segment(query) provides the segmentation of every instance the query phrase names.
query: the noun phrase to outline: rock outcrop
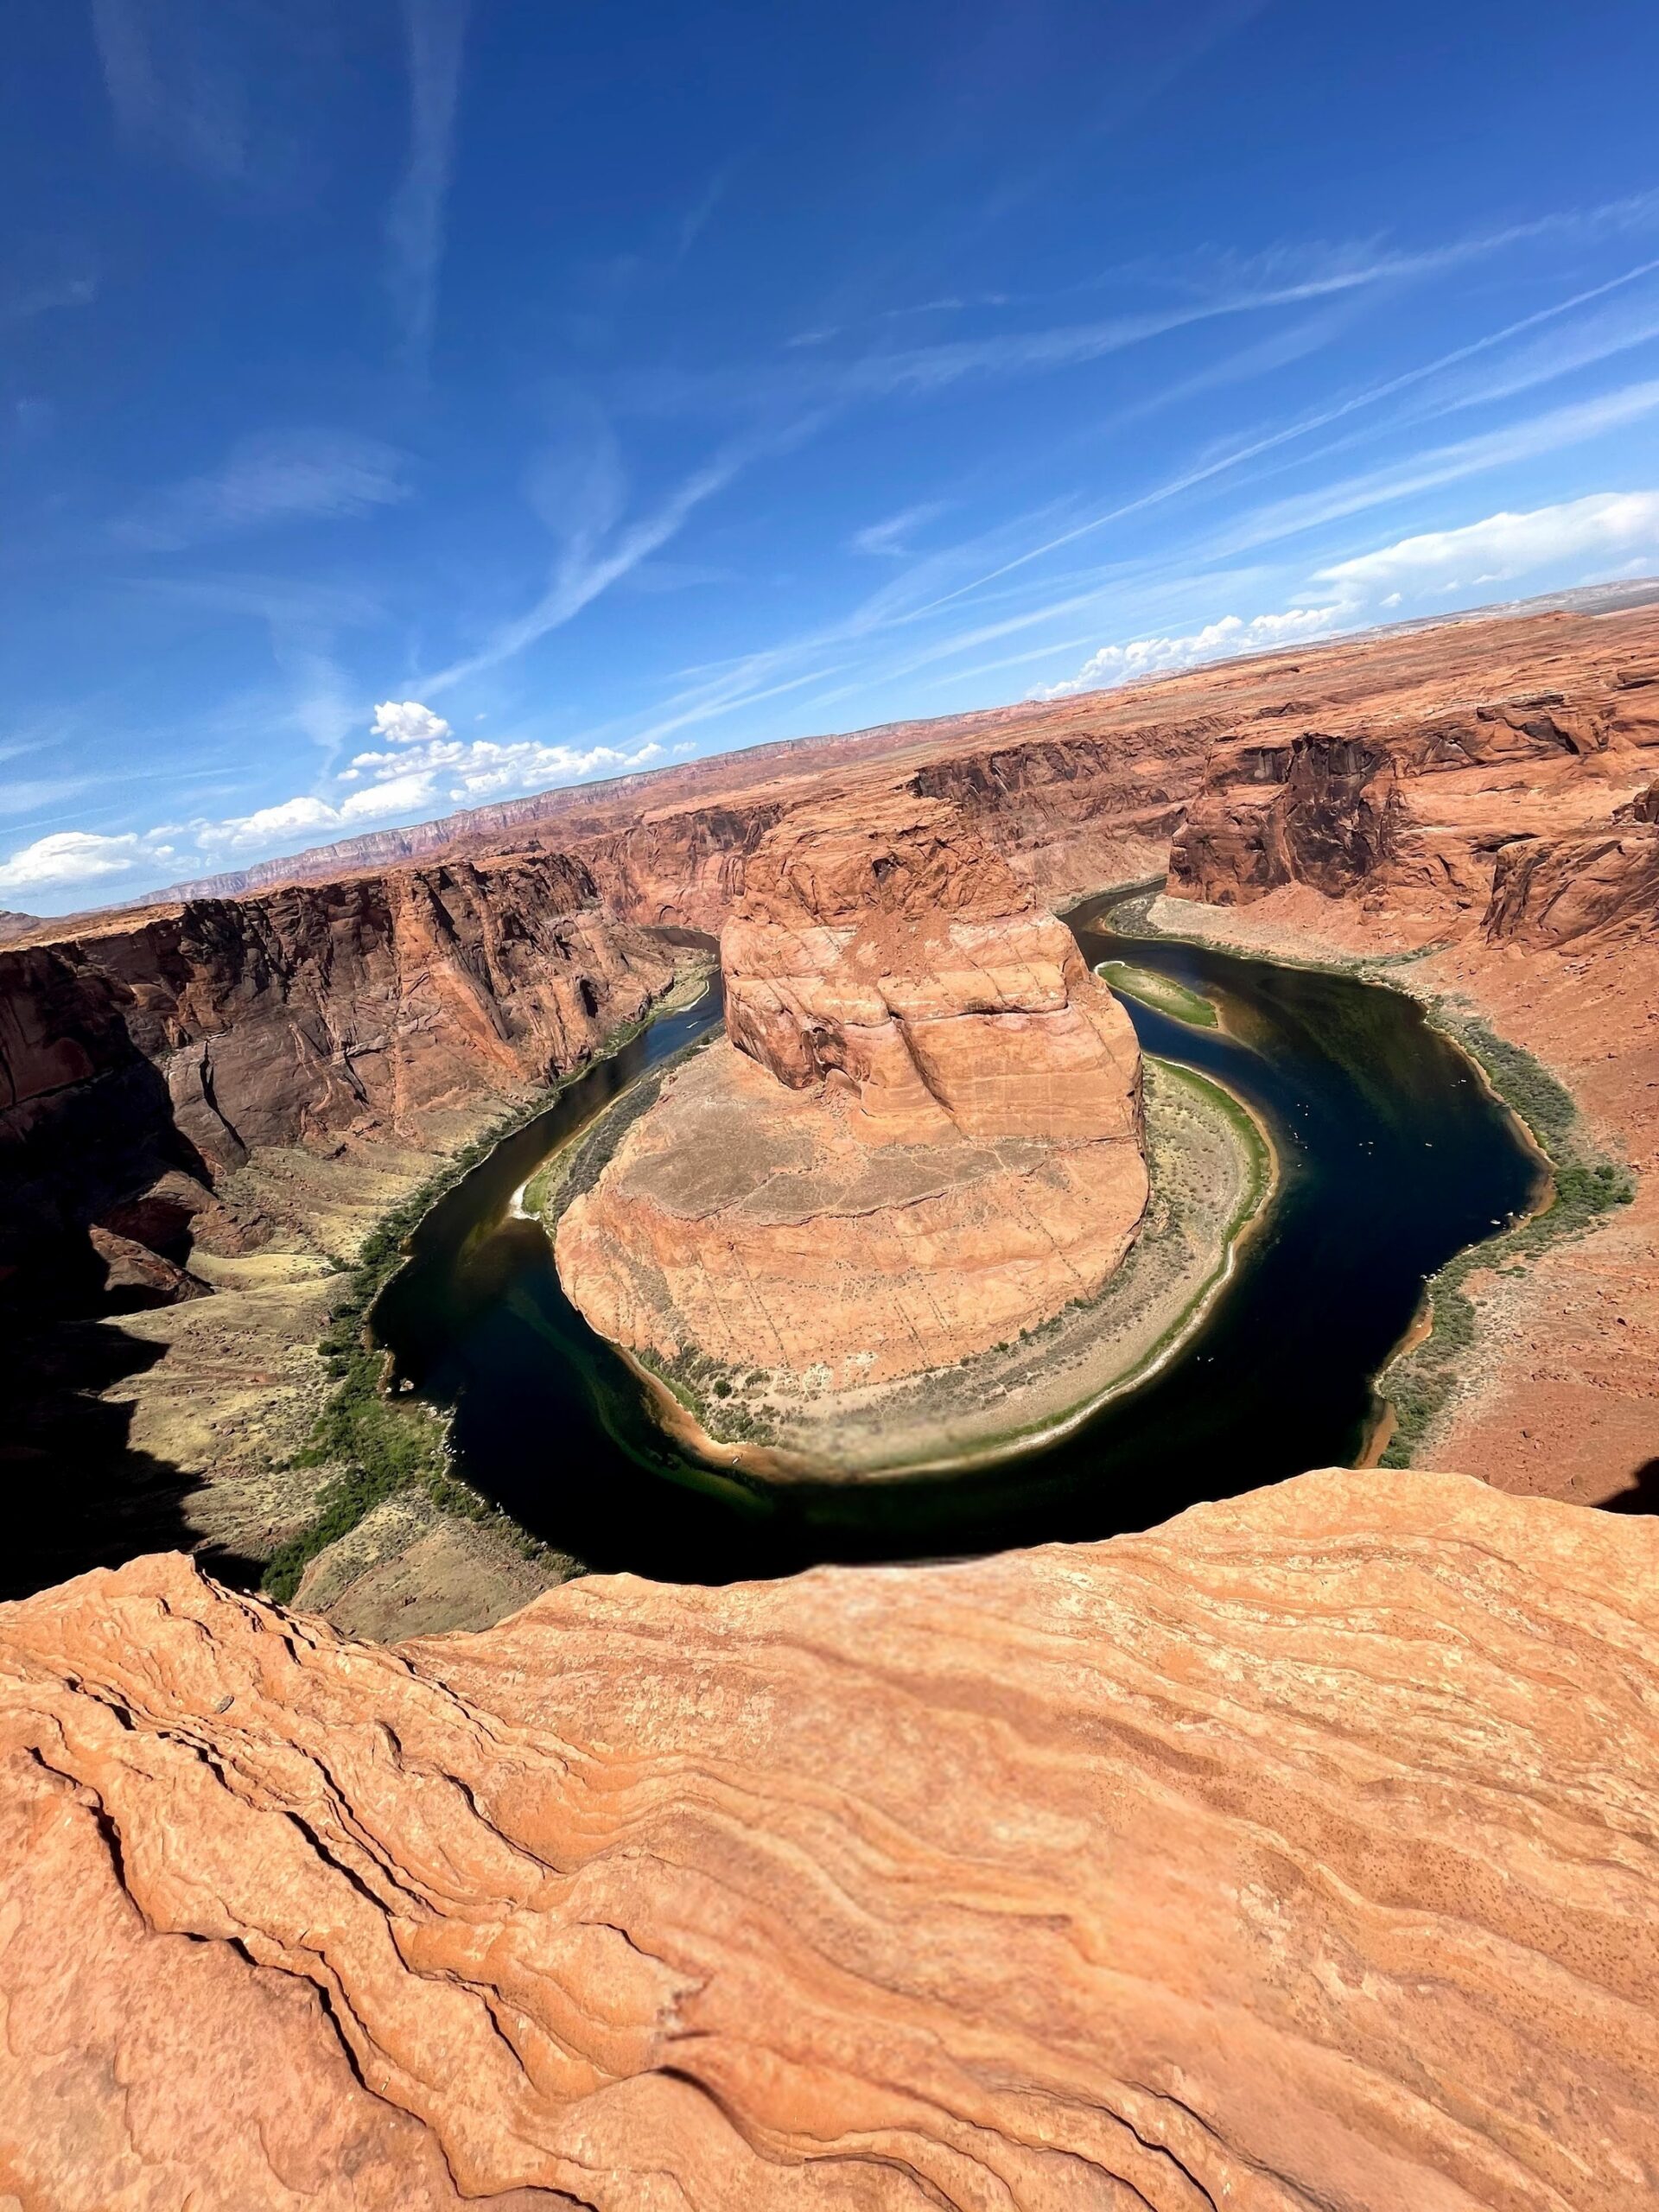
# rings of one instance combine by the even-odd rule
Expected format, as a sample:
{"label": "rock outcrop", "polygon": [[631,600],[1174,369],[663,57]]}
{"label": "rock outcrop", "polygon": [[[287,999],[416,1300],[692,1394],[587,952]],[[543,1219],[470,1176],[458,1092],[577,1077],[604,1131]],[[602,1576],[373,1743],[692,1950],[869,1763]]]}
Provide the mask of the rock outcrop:
{"label": "rock outcrop", "polygon": [[1659,1529],[1497,1493],[1455,1477],[1319,1475],[1187,1514],[1154,1534],[907,1572],[822,1570],[785,1584],[711,1591],[600,1580],[570,1585],[485,1634],[373,1649],[219,1589],[178,1557],[152,1557],[0,1611],[1,2189],[26,2212],[170,2212],[181,2204],[404,2212],[458,2201],[636,2212],[835,2208],[1285,2212],[1639,2212],[1659,2191]]}
{"label": "rock outcrop", "polygon": [[1138,1047],[1126,1014],[1087,971],[1065,927],[1043,910],[953,808],[908,791],[861,791],[788,814],[748,861],[746,894],[721,935],[728,1040],[693,1059],[629,1131],[594,1188],[569,1206],[557,1230],[556,1258],[566,1290],[600,1332],[631,1349],[672,1359],[693,1350],[731,1366],[815,1374],[837,1387],[882,1382],[978,1354],[1096,1290],[1128,1248],[1146,1204]]}
{"label": "rock outcrop", "polygon": [[612,1029],[639,1017],[673,976],[672,953],[631,926],[601,918],[592,879],[576,860],[545,855],[456,862],[283,889],[253,899],[199,901],[0,951],[0,1152],[7,1176],[0,1217],[0,1263],[29,1282],[81,1267],[89,1225],[181,1259],[198,1217],[213,1221],[213,1185],[260,1147],[326,1147],[348,1139],[430,1141],[579,1065]]}
{"label": "rock outcrop", "polygon": [[1650,938],[1659,934],[1659,783],[1655,783],[1619,811],[1606,825],[1562,839],[1520,842],[1499,854],[1484,930],[1490,942],[1554,950],[1622,929]]}
{"label": "rock outcrop", "polygon": [[1649,747],[1659,741],[1659,725],[1642,695],[1633,699],[1604,677],[1572,698],[1560,691],[1389,719],[1338,717],[1331,727],[1256,728],[1232,736],[1212,751],[1204,787],[1172,842],[1170,889],[1213,903],[1247,903],[1281,887],[1303,883],[1333,899],[1358,895],[1395,913],[1470,929],[1485,915],[1497,877],[1538,841],[1576,833],[1618,797],[1628,800],[1652,773]]}

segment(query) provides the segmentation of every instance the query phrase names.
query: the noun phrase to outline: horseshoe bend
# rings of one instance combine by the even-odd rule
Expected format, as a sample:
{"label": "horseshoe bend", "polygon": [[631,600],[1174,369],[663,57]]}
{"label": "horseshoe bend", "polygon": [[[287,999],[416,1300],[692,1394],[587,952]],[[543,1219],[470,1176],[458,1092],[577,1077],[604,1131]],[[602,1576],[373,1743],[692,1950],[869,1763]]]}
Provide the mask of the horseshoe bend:
{"label": "horseshoe bend", "polygon": [[[1137,1241],[1149,1196],[1141,1052],[1127,1013],[1086,968],[1075,943],[954,807],[903,791],[793,810],[756,848],[720,944],[727,1033],[671,1075],[593,1186],[561,1215],[555,1250],[564,1286],[596,1330],[671,1374],[723,1370],[722,1427],[766,1433],[855,1473],[861,1450],[888,1462],[931,1449],[922,1414],[899,1414],[888,1384],[958,1369],[1007,1370],[1011,1347],[1068,1313],[1092,1309]],[[931,1449],[972,1433],[963,1402],[991,1392],[987,1427],[1005,1431],[1040,1391],[958,1371],[934,1388],[957,1408],[938,1414]],[[1187,1264],[1143,1291],[1140,1344],[1154,1342],[1224,1257],[1197,1237]],[[1226,1155],[1229,1131],[1204,1124],[1188,1090],[1181,1100],[1197,1145]],[[1051,1345],[1045,1360],[1051,1399],[1058,1378],[1090,1363]],[[1233,1205],[1249,1171],[1224,1155],[1218,1174]],[[1117,1372],[1131,1368],[1136,1332],[1117,1319]],[[772,1449],[760,1464],[781,1472],[787,1456]]]}
{"label": "horseshoe bend", "polygon": [[1641,602],[1421,625],[1048,703],[779,746],[487,809],[58,922],[9,917],[0,950],[0,1236],[13,1535],[0,1620],[0,2199],[28,2207],[787,2206],[1637,2211],[1659,2189],[1659,1540],[1651,1515],[1659,1448],[1659,614]]}

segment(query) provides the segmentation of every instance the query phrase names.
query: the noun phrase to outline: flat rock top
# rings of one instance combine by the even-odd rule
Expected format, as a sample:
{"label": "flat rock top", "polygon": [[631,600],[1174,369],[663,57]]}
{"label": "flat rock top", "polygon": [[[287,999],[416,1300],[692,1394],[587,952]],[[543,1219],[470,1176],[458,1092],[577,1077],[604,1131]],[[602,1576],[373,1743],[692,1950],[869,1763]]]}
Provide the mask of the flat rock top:
{"label": "flat rock top", "polygon": [[563,1587],[484,1634],[371,1649],[216,1587],[177,1555],[141,1560],[0,1611],[0,1980],[9,2058],[0,2129],[3,2185],[27,2207],[410,2208],[474,2198],[632,2212],[950,2207],[1249,2212],[1638,2212],[1659,2174],[1659,1527],[1501,1494],[1452,1476],[1323,1473],[1190,1513],[1151,1535],[917,1570],[820,1570],[785,1583],[707,1591],[597,1578]]}
{"label": "flat rock top", "polygon": [[613,1192],[625,1203],[641,1200],[686,1220],[729,1214],[754,1224],[793,1224],[823,1217],[856,1216],[902,1206],[1033,1164],[1051,1148],[1034,1138],[974,1143],[942,1118],[939,1142],[887,1145],[874,1150],[821,1096],[787,1090],[753,1061],[721,1039],[672,1076],[648,1117],[632,1129],[614,1161]]}

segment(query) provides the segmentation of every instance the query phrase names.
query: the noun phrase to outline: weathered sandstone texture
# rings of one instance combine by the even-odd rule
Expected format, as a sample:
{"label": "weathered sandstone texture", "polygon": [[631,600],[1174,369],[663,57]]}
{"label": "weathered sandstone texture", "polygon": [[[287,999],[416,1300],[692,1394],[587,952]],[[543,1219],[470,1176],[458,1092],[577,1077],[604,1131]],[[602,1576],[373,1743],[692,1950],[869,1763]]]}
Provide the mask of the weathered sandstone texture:
{"label": "weathered sandstone texture", "polygon": [[956,2207],[966,2211],[1646,2212],[1659,2183],[1659,1528],[1499,1494],[1454,1476],[1319,1474],[1188,1514],[1151,1535],[907,1572],[823,1570],[784,1584],[706,1591],[607,1580],[571,1584],[481,1636],[372,1649],[219,1589],[176,1555],[145,1559],[0,1611],[0,2190],[26,2212],[173,2212],[183,2204],[371,2212],[469,2202],[635,2212]]}
{"label": "weathered sandstone texture", "polygon": [[1138,1047],[1128,1016],[1084,967],[1068,930],[1037,904],[953,807],[902,790],[794,810],[749,859],[745,897],[721,933],[728,1037],[679,1071],[628,1133],[596,1185],[563,1214],[556,1245],[562,1281],[595,1329],[630,1348],[671,1358],[692,1349],[734,1367],[818,1372],[834,1387],[879,1383],[977,1354],[1099,1288],[1132,1241],[1146,1203]]}
{"label": "weathered sandstone texture", "polygon": [[1559,839],[1516,840],[1499,852],[1484,931],[1491,942],[1550,950],[1624,930],[1630,938],[1659,938],[1659,782],[1655,782],[1616,812],[1607,823]]}
{"label": "weathered sandstone texture", "polygon": [[[1415,655],[1415,681],[1382,702],[1328,684],[1270,734],[1243,733],[1217,750],[1173,850],[1166,926],[1268,953],[1389,962],[1388,980],[1525,1048],[1558,1076],[1583,1109],[1589,1141],[1637,1171],[1637,1197],[1587,1234],[1554,1244],[1520,1270],[1496,1267],[1470,1282],[1475,1326],[1457,1397],[1428,1435],[1427,1452],[1507,1487],[1650,1511],[1659,1501],[1659,618],[1650,607],[1587,623],[1560,616],[1389,640],[1395,661]],[[1364,647],[1326,656],[1362,671]]]}
{"label": "weathered sandstone texture", "polygon": [[1305,883],[1332,898],[1359,895],[1374,909],[1440,927],[1478,920],[1486,912],[1497,875],[1524,872],[1541,843],[1580,833],[1591,819],[1633,799],[1654,771],[1651,747],[1659,744],[1659,695],[1624,689],[1603,668],[1574,687],[1476,702],[1424,697],[1408,713],[1336,712],[1307,725],[1300,718],[1233,735],[1212,752],[1204,784],[1171,848],[1171,888],[1212,902],[1249,901],[1286,884]]}

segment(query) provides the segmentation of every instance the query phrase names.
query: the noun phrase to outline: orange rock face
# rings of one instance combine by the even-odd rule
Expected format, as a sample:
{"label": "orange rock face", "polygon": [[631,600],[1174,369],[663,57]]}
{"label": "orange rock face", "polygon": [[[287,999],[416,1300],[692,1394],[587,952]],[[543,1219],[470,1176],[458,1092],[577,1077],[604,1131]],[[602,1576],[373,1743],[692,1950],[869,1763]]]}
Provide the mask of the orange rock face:
{"label": "orange rock face", "polygon": [[0,1997],[8,2063],[0,2099],[0,2187],[29,2212],[216,2208],[591,2205],[602,2212],[834,2208],[1286,2212],[1639,2212],[1659,2190],[1659,1529],[1497,1494],[1460,1478],[1312,1475],[1136,1537],[908,1572],[823,1570],[782,1585],[714,1591],[595,1580],[567,1586],[486,1634],[374,1649],[219,1590],[177,1557],[149,1558],[0,1611]]}
{"label": "orange rock face", "polygon": [[1004,1340],[1098,1287],[1128,1248],[1148,1191],[1141,1146],[1139,1052],[1128,1016],[1087,971],[1065,925],[1043,911],[951,807],[900,790],[791,811],[751,858],[746,896],[721,934],[728,1039],[672,1077],[655,1106],[632,1128],[595,1188],[569,1206],[556,1233],[557,1263],[567,1291],[601,1334],[667,1357],[692,1348],[735,1366],[827,1373],[831,1384],[864,1385],[943,1366]]}
{"label": "orange rock face", "polygon": [[1444,702],[1429,687],[1407,714],[1341,708],[1310,726],[1297,719],[1233,734],[1212,751],[1204,783],[1171,847],[1171,889],[1212,902],[1249,902],[1287,884],[1306,884],[1332,898],[1358,895],[1393,915],[1468,925],[1485,914],[1499,872],[1525,871],[1539,842],[1573,835],[1636,796],[1651,776],[1659,723],[1646,690],[1630,691],[1605,667],[1574,671],[1578,685],[1471,704]]}

